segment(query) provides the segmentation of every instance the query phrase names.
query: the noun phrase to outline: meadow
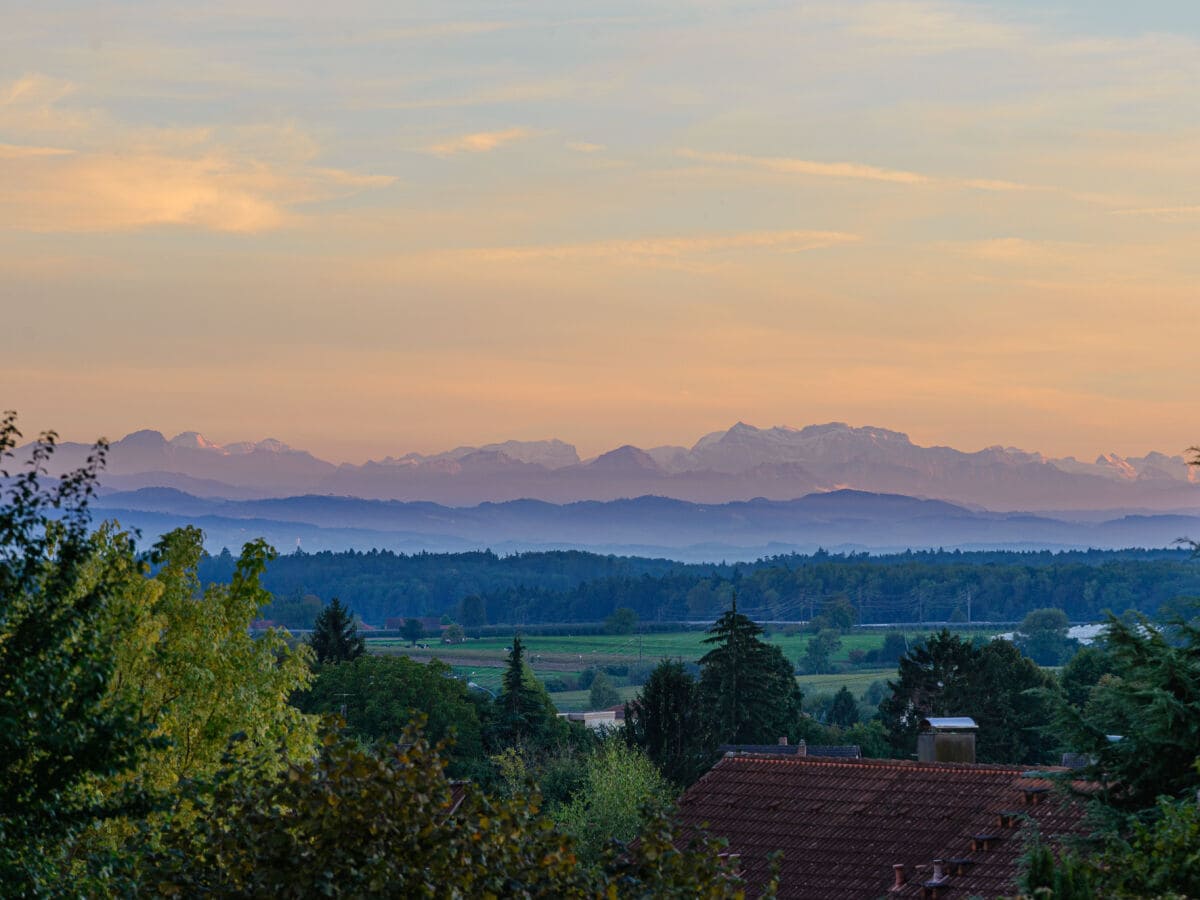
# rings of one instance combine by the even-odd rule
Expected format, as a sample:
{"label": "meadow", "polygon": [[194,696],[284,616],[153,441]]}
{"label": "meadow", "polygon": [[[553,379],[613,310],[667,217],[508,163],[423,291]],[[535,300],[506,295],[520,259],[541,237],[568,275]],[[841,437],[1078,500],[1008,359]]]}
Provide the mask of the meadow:
{"label": "meadow", "polygon": [[[635,682],[662,659],[676,659],[695,664],[707,651],[704,631],[693,631],[624,635],[530,635],[523,638],[528,662],[537,676],[553,686],[572,686],[587,669],[605,669],[623,699],[632,699],[640,689]],[[452,665],[456,675],[494,692],[498,692],[512,637],[471,638],[459,645],[429,644],[427,648],[415,647],[398,638],[367,638],[370,652],[404,654],[416,659],[438,658]],[[849,656],[852,651],[868,652],[883,646],[884,632],[877,630],[860,629],[841,636],[841,645],[830,657],[837,671],[829,674],[796,676],[806,696],[835,692],[845,685],[857,698],[875,681],[889,679],[895,675],[895,666],[864,668],[851,666]],[[797,663],[803,659],[811,635],[798,632],[790,634],[775,628],[765,638],[780,647],[787,658]],[[551,697],[561,711],[575,711],[589,708],[589,690],[552,690]],[[924,636],[925,631],[910,631],[904,634],[909,643]]]}

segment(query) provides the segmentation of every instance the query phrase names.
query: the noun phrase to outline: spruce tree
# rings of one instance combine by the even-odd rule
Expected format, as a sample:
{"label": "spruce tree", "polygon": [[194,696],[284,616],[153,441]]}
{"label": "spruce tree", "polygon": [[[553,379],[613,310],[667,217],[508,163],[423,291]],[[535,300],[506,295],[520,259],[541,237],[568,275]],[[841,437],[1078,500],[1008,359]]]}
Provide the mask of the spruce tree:
{"label": "spruce tree", "polygon": [[625,735],[627,742],[643,751],[655,763],[666,778],[680,787],[686,787],[695,781],[712,762],[713,748],[709,741],[698,698],[698,685],[680,660],[663,660],[652,672],[637,698],[625,707]]}
{"label": "spruce tree", "polygon": [[316,656],[318,663],[338,663],[352,660],[362,655],[366,651],[363,637],[359,635],[350,610],[335,597],[331,602],[316,618],[309,642]]}
{"label": "spruce tree", "polygon": [[503,742],[512,743],[523,741],[541,742],[551,732],[556,721],[556,713],[544,689],[540,689],[524,661],[524,650],[520,635],[515,635],[509,657],[508,664],[502,679],[502,691],[497,700],[499,709],[498,736]]}
{"label": "spruce tree", "polygon": [[765,743],[793,733],[800,717],[802,695],[795,681],[793,667],[779,647],[759,640],[763,630],[747,617],[737,612],[735,594],[730,609],[719,618],[708,631],[704,643],[715,646],[700,660],[701,674],[699,693],[701,707],[705,710],[710,736],[715,743]]}

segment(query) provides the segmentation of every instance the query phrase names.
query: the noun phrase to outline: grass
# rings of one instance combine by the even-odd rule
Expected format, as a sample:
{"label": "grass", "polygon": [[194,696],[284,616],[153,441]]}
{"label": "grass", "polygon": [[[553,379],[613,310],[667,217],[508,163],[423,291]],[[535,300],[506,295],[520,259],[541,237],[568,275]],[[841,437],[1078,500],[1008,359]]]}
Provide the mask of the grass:
{"label": "grass", "polygon": [[[586,670],[606,666],[654,666],[662,659],[678,659],[695,663],[707,650],[704,632],[690,631],[639,635],[527,636],[523,641],[531,667],[540,679],[559,678],[569,683]],[[416,659],[440,658],[452,666],[456,675],[498,693],[512,638],[493,637],[470,640],[458,645],[431,645],[426,649],[409,647],[403,640],[392,638],[367,639],[368,650],[377,653],[401,653]],[[838,674],[798,676],[797,680],[806,696],[835,692],[845,685],[857,698],[875,681],[895,677],[894,667],[866,669],[845,668]],[[832,659],[835,665],[848,667],[850,651],[857,649],[865,652],[882,646],[884,635],[880,630],[864,630],[841,636],[841,646]],[[767,639],[780,647],[788,660],[801,660],[811,636],[801,633],[788,636],[777,630]],[[550,695],[561,711],[576,711],[588,708],[588,690],[554,692]],[[624,700],[634,697],[638,690],[625,676],[610,676]],[[909,641],[924,636],[924,632],[907,632]]]}

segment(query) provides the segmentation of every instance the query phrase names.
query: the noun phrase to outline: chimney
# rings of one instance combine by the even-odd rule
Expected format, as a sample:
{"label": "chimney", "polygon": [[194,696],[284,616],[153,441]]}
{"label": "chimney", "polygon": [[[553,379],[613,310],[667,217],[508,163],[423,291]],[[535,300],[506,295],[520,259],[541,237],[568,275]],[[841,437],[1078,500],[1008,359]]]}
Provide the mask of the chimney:
{"label": "chimney", "polygon": [[898,890],[904,886],[906,882],[905,865],[902,863],[893,865],[894,881],[894,890]]}
{"label": "chimney", "polygon": [[921,720],[921,731],[918,736],[918,761],[923,762],[942,762],[975,763],[975,733],[979,727],[970,717],[930,717]]}
{"label": "chimney", "polygon": [[779,746],[788,746],[788,740],[787,736],[780,736],[777,742]]}
{"label": "chimney", "polygon": [[945,879],[944,862],[942,859],[934,859],[933,864],[934,868],[932,880],[939,883]]}

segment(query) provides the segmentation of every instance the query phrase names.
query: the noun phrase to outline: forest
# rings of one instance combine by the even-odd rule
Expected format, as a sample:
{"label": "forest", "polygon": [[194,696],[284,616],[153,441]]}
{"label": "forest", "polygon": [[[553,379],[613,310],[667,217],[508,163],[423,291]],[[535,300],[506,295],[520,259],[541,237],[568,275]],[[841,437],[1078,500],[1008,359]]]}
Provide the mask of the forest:
{"label": "forest", "polygon": [[[380,627],[391,617],[456,616],[465,596],[482,597],[487,624],[517,626],[544,623],[601,621],[621,607],[632,608],[643,623],[709,621],[726,608],[735,591],[744,610],[762,621],[808,620],[828,601],[844,597],[854,606],[859,624],[942,622],[1016,622],[1033,609],[1052,607],[1064,610],[1072,622],[1097,621],[1105,611],[1157,614],[1182,598],[1200,595],[1200,567],[1187,549],[1128,551],[1023,552],[989,551],[932,551],[885,555],[819,553],[770,557],[752,563],[685,564],[663,559],[607,556],[577,551],[525,553],[502,557],[490,551],[452,554],[403,554],[381,551],[281,555],[264,573],[264,585],[276,598],[263,616],[287,627],[307,629],[323,603],[337,596],[365,622]],[[203,582],[227,582],[233,573],[236,559],[228,551],[202,559],[198,572]]]}

